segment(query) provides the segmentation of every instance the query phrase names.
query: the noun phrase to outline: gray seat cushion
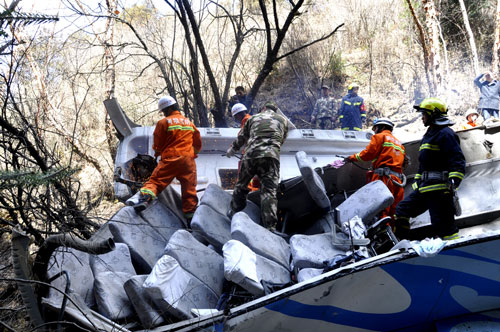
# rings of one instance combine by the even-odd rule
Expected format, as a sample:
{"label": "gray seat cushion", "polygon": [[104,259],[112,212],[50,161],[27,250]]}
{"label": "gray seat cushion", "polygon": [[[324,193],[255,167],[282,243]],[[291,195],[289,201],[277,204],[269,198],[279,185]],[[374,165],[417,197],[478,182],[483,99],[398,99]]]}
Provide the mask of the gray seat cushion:
{"label": "gray seat cushion", "polygon": [[231,239],[231,222],[228,217],[217,212],[208,205],[200,205],[195,212],[191,222],[191,228],[203,236],[218,252],[222,252],[222,246]]}
{"label": "gray seat cushion", "polygon": [[332,237],[331,233],[323,233],[325,234],[307,235],[296,234],[292,236],[290,240],[290,245],[293,263],[295,268],[299,269],[308,268],[323,268],[324,266],[323,262],[331,259],[335,256],[341,254],[345,254],[346,251],[349,250],[349,246],[334,246],[332,243]]}
{"label": "gray seat cushion", "polygon": [[258,296],[264,295],[264,289],[261,282],[265,282],[277,284],[288,284],[291,280],[290,272],[282,266],[262,256],[256,254],[249,248],[242,243],[236,240],[230,240],[223,246],[224,260],[224,274],[227,279],[239,285],[252,294]]}
{"label": "gray seat cushion", "polygon": [[133,266],[129,249],[127,245],[123,243],[115,243],[115,249],[108,253],[99,255],[90,255],[90,266],[92,270],[94,275],[96,275],[101,272],[123,272],[132,275],[136,274],[135,270]]}
{"label": "gray seat cushion", "polygon": [[385,184],[379,180],[364,185],[337,207],[340,213],[340,222],[341,224],[348,221],[355,216],[360,217],[367,226],[370,226],[374,221],[375,216],[381,211],[392,204],[394,200],[394,197]]}
{"label": "gray seat cushion", "polygon": [[141,212],[141,216],[148,224],[155,228],[155,229],[167,242],[172,235],[176,230],[181,229],[185,229],[185,226],[181,219],[159,200],[154,200],[148,208]]}
{"label": "gray seat cushion", "polygon": [[222,257],[213,250],[204,245],[195,239],[192,234],[185,230],[178,230],[170,239],[165,249],[165,254],[175,258],[182,268],[191,274],[201,282],[212,290],[217,296],[221,296],[224,279],[224,262]]}
{"label": "gray seat cushion", "polygon": [[319,207],[326,213],[331,209],[331,204],[326,191],[323,181],[310,164],[309,160],[307,158],[307,154],[303,151],[298,151],[295,156],[298,166],[304,182],[308,191],[310,195]]}
{"label": "gray seat cushion", "polygon": [[[53,253],[49,261],[47,272],[47,277],[50,278],[62,271],[67,271],[70,279],[70,292],[78,293],[88,306],[92,308],[95,304],[94,291],[94,276],[90,267],[89,258],[89,254],[71,248],[59,247]],[[51,282],[52,286],[64,292],[67,282],[66,277],[62,275]],[[64,295],[51,287],[49,290],[48,298],[55,303],[60,303]]]}
{"label": "gray seat cushion", "polygon": [[129,274],[121,272],[102,272],[95,275],[94,290],[98,311],[99,313],[112,320],[124,319],[132,316],[134,312],[132,305],[125,291],[124,286],[125,282],[133,276]]}
{"label": "gray seat cushion", "polygon": [[217,306],[218,297],[214,292],[197,278],[192,275],[180,266],[176,259],[164,254],[156,264],[144,283],[143,286],[155,305],[161,313],[165,313],[165,318],[171,315],[179,319],[187,319],[195,317],[191,311],[192,308],[201,309],[213,309]]}
{"label": "gray seat cushion", "polygon": [[[176,221],[177,219],[166,219],[164,223],[160,223],[160,218],[151,218],[150,223],[146,222],[145,220],[135,213],[133,207],[124,207],[113,216],[108,224],[109,229],[112,234],[116,242],[121,242],[128,245],[137,272],[144,274],[149,273],[156,262],[163,254],[165,246],[173,232],[180,228]],[[142,212],[146,216],[151,216],[152,212],[148,212],[150,209],[158,211],[158,215],[162,215],[163,208],[158,203],[154,203],[151,207]]]}
{"label": "gray seat cushion", "polygon": [[148,276],[146,275],[138,275],[132,277],[124,283],[124,288],[127,295],[144,328],[149,329],[160,325],[164,323],[164,319],[160,314],[153,306],[153,301],[142,285]]}
{"label": "gray seat cushion", "polygon": [[323,269],[307,268],[300,270],[297,275],[297,278],[298,282],[302,282],[310,279],[322,274],[323,273]]}
{"label": "gray seat cushion", "polygon": [[244,244],[257,254],[265,257],[281,265],[289,270],[290,268],[290,248],[287,242],[281,237],[271,232],[265,228],[253,222],[245,212],[238,212],[233,216],[231,226],[231,238],[237,240]]}
{"label": "gray seat cushion", "polygon": [[[200,200],[200,205],[208,205],[217,212],[223,215],[227,215],[232,197],[232,195],[225,191],[219,186],[214,184],[210,184],[206,189],[203,195]],[[260,224],[260,208],[256,204],[252,202],[247,200],[247,204],[244,210],[254,222]]]}

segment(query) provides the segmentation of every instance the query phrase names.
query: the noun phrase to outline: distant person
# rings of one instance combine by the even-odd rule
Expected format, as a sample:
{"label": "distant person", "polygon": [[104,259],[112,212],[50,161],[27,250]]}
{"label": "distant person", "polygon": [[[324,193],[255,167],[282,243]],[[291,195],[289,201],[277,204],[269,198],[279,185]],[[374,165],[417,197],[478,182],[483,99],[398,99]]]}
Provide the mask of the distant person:
{"label": "distant person", "polygon": [[255,175],[259,176],[260,182],[261,219],[263,226],[274,231],[278,220],[277,213],[277,191],[279,182],[280,158],[280,152],[281,146],[285,140],[288,132],[288,124],[286,118],[276,113],[278,109],[274,103],[268,102],[259,113],[251,117],[240,131],[236,139],[226,153],[227,158],[234,156],[246,143],[245,153],[243,157],[238,179],[233,192],[232,199],[228,216],[231,217],[235,213],[244,209],[246,205],[246,199],[249,192],[248,184]]}
{"label": "distant person", "polygon": [[453,123],[448,119],[446,106],[439,98],[426,98],[419,105],[414,107],[417,111],[422,113],[422,119],[424,126],[429,127],[423,137],[420,143],[418,160],[420,164],[412,186],[413,192],[397,205],[395,215],[395,234],[400,239],[408,237],[410,229],[409,220],[429,210],[433,233],[444,240],[458,239],[458,230],[454,216],[457,212],[455,204],[453,194],[460,184],[465,175],[465,158],[460,146],[460,139],[450,127]]}
{"label": "distant person", "polygon": [[342,98],[339,113],[339,117],[342,130],[350,130],[359,131],[363,129],[363,125],[366,121],[366,109],[364,103],[363,98],[358,95],[359,85],[355,83],[353,83],[348,86],[348,94]]}
{"label": "distant person", "polygon": [[468,122],[459,129],[469,129],[478,126],[477,122],[476,122],[479,117],[479,116],[478,112],[474,109],[470,109],[465,113],[465,117],[467,121]]}
{"label": "distant person", "polygon": [[150,202],[166,188],[175,177],[179,181],[181,186],[182,208],[185,217],[189,223],[196,209],[198,201],[196,189],[197,181],[197,171],[195,159],[202,147],[202,143],[200,133],[193,123],[188,119],[181,115],[179,106],[172,96],[165,96],[160,99],[158,105],[158,109],[166,116],[158,122],[153,133],[153,149],[155,152],[155,157],[161,156],[160,161],[149,179],[140,190],[139,204],[133,206],[137,212],[144,210]]}
{"label": "distant person", "polygon": [[405,161],[405,149],[400,141],[392,135],[394,124],[389,118],[381,118],[374,121],[372,129],[375,134],[371,137],[370,142],[366,148],[362,151],[346,158],[349,162],[371,161],[374,169],[370,181],[371,182],[378,180],[382,180],[394,196],[394,200],[393,204],[382,211],[380,217],[383,218],[388,216],[393,217],[397,205],[404,197],[404,188],[402,183],[404,179],[403,168]]}
{"label": "distant person", "polygon": [[246,109],[248,110],[250,106],[250,99],[247,95],[244,87],[242,86],[237,86],[235,89],[235,95],[232,96],[229,102],[228,110],[231,112],[233,106],[238,103],[245,105]]}
{"label": "distant person", "polygon": [[480,89],[480,95],[479,104],[478,108],[482,110],[482,115],[485,121],[492,117],[498,119],[499,117],[499,110],[500,88],[500,83],[493,78],[493,74],[488,71],[476,77],[474,80],[475,85]]}
{"label": "distant person", "polygon": [[329,95],[329,86],[323,85],[321,89],[321,93],[320,98],[316,101],[311,117],[311,123],[314,128],[321,129],[334,129],[335,115],[335,103],[333,99]]}

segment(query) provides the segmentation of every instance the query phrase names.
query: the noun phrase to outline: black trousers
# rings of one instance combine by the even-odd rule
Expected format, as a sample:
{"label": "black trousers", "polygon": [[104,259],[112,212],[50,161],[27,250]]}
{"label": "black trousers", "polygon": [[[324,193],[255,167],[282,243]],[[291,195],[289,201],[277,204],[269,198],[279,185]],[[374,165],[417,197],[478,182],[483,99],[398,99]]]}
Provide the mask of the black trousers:
{"label": "black trousers", "polygon": [[396,206],[395,216],[400,217],[413,218],[429,210],[431,221],[435,234],[441,238],[447,236],[457,233],[458,229],[455,223],[454,212],[455,212],[452,194],[447,190],[440,190],[423,193],[414,191]]}

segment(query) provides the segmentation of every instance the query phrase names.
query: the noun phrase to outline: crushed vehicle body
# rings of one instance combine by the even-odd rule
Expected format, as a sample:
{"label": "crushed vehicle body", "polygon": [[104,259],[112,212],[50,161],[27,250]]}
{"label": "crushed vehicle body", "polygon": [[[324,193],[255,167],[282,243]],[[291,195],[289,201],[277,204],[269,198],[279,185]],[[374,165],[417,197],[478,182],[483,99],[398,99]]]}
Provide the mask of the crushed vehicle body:
{"label": "crushed vehicle body", "polygon": [[[231,128],[200,128],[204,148],[197,158],[199,205],[188,229],[180,207],[179,184],[174,182],[144,211],[137,213],[132,206],[124,206],[87,241],[74,241],[63,236],[48,240],[33,268],[28,266],[25,251],[27,237],[17,232],[13,238],[14,261],[18,278],[36,278],[50,283],[51,287],[20,286],[32,320],[40,324],[49,317],[74,321],[84,328],[103,331],[290,331],[303,330],[326,331],[464,331],[468,328],[500,328],[500,191],[500,125],[493,124],[458,132],[467,162],[466,175],[458,191],[463,214],[456,218],[460,232],[457,240],[424,239],[430,225],[429,214],[423,214],[411,222],[413,241],[398,241],[384,220],[377,220],[377,214],[393,202],[393,196],[381,181],[366,183],[366,165],[347,164],[339,168],[325,166],[332,161],[363,150],[372,136],[368,132],[292,129],[281,151],[279,199],[280,229],[287,237],[271,232],[261,226],[258,193],[250,194],[245,208],[230,219],[226,216],[238,170],[237,159],[221,156],[239,131]],[[140,168],[152,167],[146,157],[133,161],[139,155],[151,155],[152,127],[141,127],[130,122],[114,99],[104,102],[121,137],[115,165],[115,193],[124,203],[132,198],[142,181]],[[408,191],[416,171],[419,141],[403,143],[413,163],[405,170]]]}

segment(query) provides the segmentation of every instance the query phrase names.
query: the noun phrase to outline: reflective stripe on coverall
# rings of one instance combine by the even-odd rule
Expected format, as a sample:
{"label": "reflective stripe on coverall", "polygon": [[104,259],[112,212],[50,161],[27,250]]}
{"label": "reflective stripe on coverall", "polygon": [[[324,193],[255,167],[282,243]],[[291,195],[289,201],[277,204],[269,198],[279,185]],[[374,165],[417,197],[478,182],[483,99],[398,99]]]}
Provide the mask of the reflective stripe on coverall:
{"label": "reflective stripe on coverall", "polygon": [[171,183],[174,178],[178,179],[181,185],[182,201],[182,209],[185,214],[189,214],[195,211],[198,201],[196,190],[197,181],[196,164],[194,160],[202,147],[201,138],[199,131],[190,120],[181,115],[179,111],[173,111],[170,115],[164,118],[157,123],[153,136],[154,140],[153,145],[155,152],[155,157],[161,155],[161,159],[150,178],[141,189],[141,193],[149,194],[154,198]]}
{"label": "reflective stripe on coverall", "polygon": [[[372,161],[373,169],[388,167],[393,171],[401,174],[404,161],[405,150],[400,141],[395,138],[389,130],[383,130],[383,131],[372,136],[369,145],[362,151],[349,157],[350,161]],[[393,181],[402,184],[401,179],[394,175],[386,176],[373,173],[369,182],[379,180],[383,181],[395,198],[393,204],[381,212],[381,217],[393,216],[397,205],[404,197],[404,188],[396,185]]]}

